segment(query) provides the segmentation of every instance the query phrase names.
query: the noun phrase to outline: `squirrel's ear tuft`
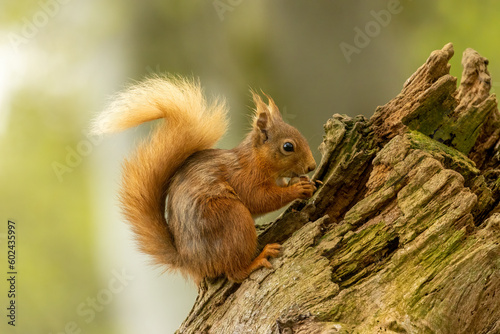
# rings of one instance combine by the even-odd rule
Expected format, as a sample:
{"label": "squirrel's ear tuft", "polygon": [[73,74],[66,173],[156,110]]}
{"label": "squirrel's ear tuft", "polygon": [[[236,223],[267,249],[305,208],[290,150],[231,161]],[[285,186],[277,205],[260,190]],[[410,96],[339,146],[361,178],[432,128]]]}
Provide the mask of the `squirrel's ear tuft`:
{"label": "squirrel's ear tuft", "polygon": [[268,109],[270,112],[273,119],[282,120],[282,117],[280,112],[277,106],[272,98],[267,94],[263,92],[262,93],[267,97],[268,101]]}
{"label": "squirrel's ear tuft", "polygon": [[[280,112],[277,106],[274,101],[270,96],[263,92],[261,93],[266,96],[268,100],[268,105],[263,101],[260,95],[251,90],[252,96],[256,107],[255,110],[255,114],[254,119],[257,126],[262,129],[262,128],[258,123],[265,126],[265,128],[269,128],[273,121],[282,121],[282,117]],[[265,117],[265,123],[259,122],[260,119],[264,120]]]}

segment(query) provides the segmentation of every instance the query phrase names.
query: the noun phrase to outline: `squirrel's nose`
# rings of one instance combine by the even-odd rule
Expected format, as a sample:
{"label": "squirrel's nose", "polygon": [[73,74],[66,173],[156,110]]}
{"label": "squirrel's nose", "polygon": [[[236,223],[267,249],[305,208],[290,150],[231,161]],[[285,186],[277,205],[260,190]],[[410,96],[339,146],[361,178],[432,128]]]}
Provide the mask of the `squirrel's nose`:
{"label": "squirrel's nose", "polygon": [[316,163],[314,163],[308,166],[308,172],[309,172],[313,171],[316,167]]}

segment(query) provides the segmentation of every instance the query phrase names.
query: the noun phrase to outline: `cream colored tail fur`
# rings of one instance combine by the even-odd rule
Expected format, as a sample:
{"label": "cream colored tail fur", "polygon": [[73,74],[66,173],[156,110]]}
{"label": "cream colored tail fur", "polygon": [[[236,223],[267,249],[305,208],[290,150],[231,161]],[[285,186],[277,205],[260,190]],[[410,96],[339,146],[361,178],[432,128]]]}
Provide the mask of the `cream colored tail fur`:
{"label": "cream colored tail fur", "polygon": [[117,132],[153,120],[164,118],[163,122],[158,125],[148,140],[140,144],[132,155],[124,161],[122,184],[120,195],[121,206],[125,216],[136,234],[140,249],[153,257],[156,264],[168,264],[172,269],[178,266],[178,256],[164,216],[166,190],[169,180],[187,157],[198,151],[211,148],[225,132],[227,124],[225,102],[218,100],[209,105],[204,97],[199,82],[176,77],[164,77],[156,76],[133,86],[118,94],[103,113],[95,121],[92,129],[94,133],[108,133]]}

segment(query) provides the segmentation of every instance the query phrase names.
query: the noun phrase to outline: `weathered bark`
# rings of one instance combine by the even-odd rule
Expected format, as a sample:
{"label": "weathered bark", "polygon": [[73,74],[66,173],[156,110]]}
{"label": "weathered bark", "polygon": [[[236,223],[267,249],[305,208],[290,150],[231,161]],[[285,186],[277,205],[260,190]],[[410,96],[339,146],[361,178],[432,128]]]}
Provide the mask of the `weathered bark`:
{"label": "weathered bark", "polygon": [[471,49],[465,50],[463,58],[464,69],[460,87],[456,89],[456,79],[449,74],[449,60],[453,55],[453,47],[449,43],[442,50],[434,51],[425,64],[410,77],[397,97],[378,109],[370,120],[360,116],[353,118],[336,114],[326,124],[324,141],[320,147],[323,157],[315,177],[324,183],[309,201],[296,202],[276,221],[260,228],[260,243],[282,242],[283,256],[271,261],[275,269],[259,269],[241,284],[233,284],[222,278],[205,284],[191,312],[177,333],[500,333],[500,128],[500,117],[495,96],[489,94],[491,80],[487,68],[488,61]]}

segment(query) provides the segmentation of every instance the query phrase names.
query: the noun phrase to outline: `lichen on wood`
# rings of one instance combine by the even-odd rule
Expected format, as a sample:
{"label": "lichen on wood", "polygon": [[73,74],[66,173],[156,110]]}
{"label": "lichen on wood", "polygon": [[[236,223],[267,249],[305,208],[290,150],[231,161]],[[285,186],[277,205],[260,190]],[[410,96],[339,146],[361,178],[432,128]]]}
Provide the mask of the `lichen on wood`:
{"label": "lichen on wood", "polygon": [[408,79],[399,95],[382,107],[378,107],[370,120],[360,116],[352,118],[336,114],[326,123],[324,140],[320,147],[323,158],[314,176],[323,183],[310,200],[294,202],[276,221],[258,228],[260,243],[279,242],[283,244],[283,256],[271,260],[274,269],[259,269],[241,284],[230,283],[224,278],[205,281],[191,313],[179,329],[178,333],[474,333],[500,333],[500,129],[500,117],[495,96],[489,94],[491,79],[487,69],[488,61],[472,49],[465,50],[462,62],[464,69],[460,86],[456,87],[457,80],[449,74],[449,60],[454,53],[452,44],[446,44],[442,50],[434,51],[426,62]]}

